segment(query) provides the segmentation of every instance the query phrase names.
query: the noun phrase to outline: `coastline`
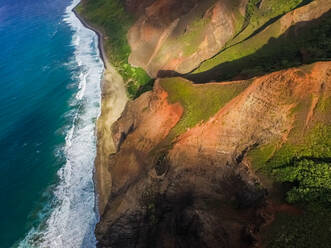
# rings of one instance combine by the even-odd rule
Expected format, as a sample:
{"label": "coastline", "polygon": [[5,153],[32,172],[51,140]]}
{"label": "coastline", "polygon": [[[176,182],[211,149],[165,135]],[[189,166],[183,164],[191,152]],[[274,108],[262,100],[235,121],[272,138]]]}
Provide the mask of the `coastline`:
{"label": "coastline", "polygon": [[85,21],[83,17],[79,15],[75,9],[77,6],[72,11],[84,26],[97,34],[98,38],[98,45],[100,56],[103,61],[104,67],[103,78],[101,81],[101,112],[96,124],[97,146],[97,153],[94,164],[94,172],[93,179],[95,187],[95,196],[97,213],[101,216],[107,204],[108,198],[111,192],[111,175],[108,169],[108,166],[111,155],[116,152],[115,146],[113,141],[111,128],[114,122],[119,119],[128,101],[127,91],[123,80],[121,76],[109,62],[104,48],[104,34],[99,30],[93,27]]}
{"label": "coastline", "polygon": [[[63,2],[63,6],[54,6],[59,11],[54,14],[54,31],[60,31],[68,34],[60,41],[51,39],[54,45],[69,46],[70,50],[61,52],[62,60],[56,60],[56,64],[61,61],[61,70],[56,72],[60,75],[61,95],[67,95],[62,99],[54,95],[55,88],[51,87],[47,94],[53,94],[56,101],[62,102],[61,115],[59,124],[53,127],[62,132],[53,131],[56,136],[60,135],[64,142],[51,144],[46,148],[52,155],[51,165],[55,168],[51,172],[50,177],[56,177],[56,181],[47,181],[48,187],[42,190],[47,197],[38,202],[38,206],[34,222],[27,222],[29,226],[21,236],[16,239],[15,247],[95,247],[96,241],[94,230],[99,218],[96,201],[96,191],[94,179],[94,166],[96,155],[96,119],[100,116],[101,106],[101,87],[102,77],[105,67],[97,48],[99,44],[97,34],[86,27],[72,10],[79,0],[75,0],[70,3]],[[46,82],[54,82],[48,80],[50,74],[44,73],[44,67],[40,75],[44,74]],[[54,64],[55,60],[50,60],[47,65],[51,68]],[[46,32],[44,37],[45,41],[50,39]],[[76,85],[68,91],[67,85]],[[44,46],[50,49],[54,46]],[[45,23],[45,27],[50,25]]]}
{"label": "coastline", "polygon": [[103,39],[104,41],[104,36],[102,32],[88,24],[77,12],[76,9],[77,6],[74,7],[72,11],[79,21],[81,22],[83,26],[91,30],[97,34],[98,38],[98,47],[100,54],[100,56],[103,62],[105,68],[106,70],[109,65],[109,62],[106,55],[104,48]]}

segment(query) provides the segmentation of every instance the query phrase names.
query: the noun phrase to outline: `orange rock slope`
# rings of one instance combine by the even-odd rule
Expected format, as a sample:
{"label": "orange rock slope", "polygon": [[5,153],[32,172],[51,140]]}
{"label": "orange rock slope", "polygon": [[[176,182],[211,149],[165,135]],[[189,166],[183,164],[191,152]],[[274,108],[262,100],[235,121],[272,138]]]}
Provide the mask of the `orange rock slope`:
{"label": "orange rock slope", "polygon": [[118,151],[110,160],[110,164],[104,165],[110,172],[112,179],[111,193],[108,199],[108,203],[101,214],[101,220],[96,229],[96,234],[100,247],[245,247],[256,245],[260,227],[265,222],[266,192],[260,185],[259,179],[251,172],[245,161],[246,154],[255,146],[265,144],[273,140],[286,140],[296,118],[293,109],[308,98],[313,99],[308,111],[304,112],[305,125],[309,126],[315,114],[315,107],[321,95],[329,97],[331,93],[331,62],[322,62],[311,65],[277,72],[250,80],[250,86],[230,101],[206,122],[201,123],[179,135],[164,147],[164,140],[185,113],[185,109],[178,103],[170,104],[167,99],[168,93],[161,87],[160,78],[156,83],[153,91],[145,93],[136,100],[128,104],[121,118],[113,125],[113,137]]}

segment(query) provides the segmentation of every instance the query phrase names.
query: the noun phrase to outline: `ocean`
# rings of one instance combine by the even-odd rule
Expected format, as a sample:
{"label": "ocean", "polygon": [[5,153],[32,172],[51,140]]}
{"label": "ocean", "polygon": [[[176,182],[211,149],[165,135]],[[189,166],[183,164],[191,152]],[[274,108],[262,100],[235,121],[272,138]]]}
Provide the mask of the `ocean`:
{"label": "ocean", "polygon": [[100,84],[104,67],[98,51],[98,40],[96,34],[83,26],[71,11],[80,0],[0,0],[0,153],[0,247],[47,247],[58,248],[95,247],[94,228],[98,220],[97,212],[95,208],[95,199],[93,179],[94,160],[96,155],[96,147],[95,124],[100,112],[101,91]]}

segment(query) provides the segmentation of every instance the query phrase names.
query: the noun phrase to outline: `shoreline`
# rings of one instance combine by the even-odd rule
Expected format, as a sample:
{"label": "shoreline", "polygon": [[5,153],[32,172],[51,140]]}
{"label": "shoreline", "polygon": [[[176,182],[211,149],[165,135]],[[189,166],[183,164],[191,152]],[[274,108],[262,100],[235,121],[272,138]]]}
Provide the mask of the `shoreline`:
{"label": "shoreline", "polygon": [[76,5],[72,10],[75,15],[82,25],[96,33],[98,37],[98,47],[100,55],[104,65],[103,77],[100,83],[101,87],[101,108],[99,116],[96,123],[96,140],[97,152],[94,164],[94,168],[93,179],[95,187],[95,197],[96,201],[95,206],[99,219],[102,215],[107,204],[108,198],[111,192],[112,178],[108,168],[109,161],[112,154],[116,153],[116,149],[113,141],[111,128],[114,122],[115,122],[120,118],[129,99],[127,95],[127,91],[122,77],[109,62],[104,47],[104,40],[103,42],[104,35],[101,31],[93,27],[89,24],[75,11]]}
{"label": "shoreline", "polygon": [[77,13],[76,8],[80,2],[72,9],[72,11],[77,18],[82,24],[82,25],[88,29],[89,29],[96,33],[98,37],[98,49],[102,60],[104,65],[104,67],[106,70],[109,66],[109,62],[107,58],[106,53],[104,49],[104,41],[103,43],[104,36],[102,32],[88,24],[81,16]]}

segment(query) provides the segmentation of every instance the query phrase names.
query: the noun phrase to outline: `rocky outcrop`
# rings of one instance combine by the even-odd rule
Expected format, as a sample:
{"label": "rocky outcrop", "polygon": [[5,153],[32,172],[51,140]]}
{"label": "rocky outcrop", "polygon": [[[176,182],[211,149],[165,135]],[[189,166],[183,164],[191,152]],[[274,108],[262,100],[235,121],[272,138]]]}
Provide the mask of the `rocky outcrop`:
{"label": "rocky outcrop", "polygon": [[[243,23],[246,7],[248,0],[233,1],[223,0],[216,1],[214,0],[203,1],[199,0],[181,1],[173,0],[168,1],[159,0],[147,2],[152,4],[148,5],[138,20],[131,28],[128,34],[128,40],[132,50],[129,60],[130,64],[144,68],[152,77],[156,77],[159,71],[175,71],[181,73],[185,73],[189,72],[195,68],[203,61],[215,55],[235,34]],[[145,1],[138,6],[140,14],[142,6],[147,6]],[[131,6],[137,6],[134,1],[130,1]]]}
{"label": "rocky outcrop", "polygon": [[[153,91],[144,94],[136,100],[128,104],[121,118],[113,126],[113,138],[118,151],[109,161],[108,168],[111,179],[111,188],[109,197],[105,199],[108,203],[101,215],[101,220],[96,229],[96,235],[99,242],[97,247],[247,247],[253,245],[258,239],[259,228],[264,221],[265,191],[259,185],[259,180],[254,176],[245,162],[245,155],[254,146],[267,143],[274,139],[286,139],[296,117],[292,110],[302,101],[308,97],[330,94],[331,70],[331,62],[327,62],[278,72],[252,79],[249,87],[219,110],[213,117],[178,136],[166,147],[160,147],[172,128],[177,124],[185,110],[178,103],[170,104],[167,99],[168,94],[157,80]],[[307,125],[314,114],[313,110],[307,113]]]}

